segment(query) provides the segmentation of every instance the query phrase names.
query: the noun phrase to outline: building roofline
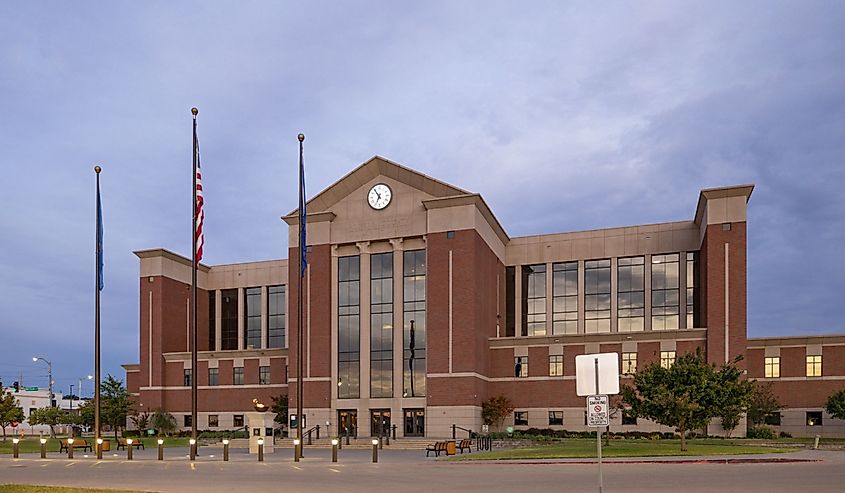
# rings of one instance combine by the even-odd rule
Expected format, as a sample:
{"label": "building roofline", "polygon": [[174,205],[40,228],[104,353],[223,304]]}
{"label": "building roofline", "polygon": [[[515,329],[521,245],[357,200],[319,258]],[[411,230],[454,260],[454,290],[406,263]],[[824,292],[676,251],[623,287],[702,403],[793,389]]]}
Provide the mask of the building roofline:
{"label": "building roofline", "polygon": [[736,185],[704,189],[700,191],[694,218],[695,223],[700,225],[704,211],[704,207],[707,200],[730,197],[740,196],[744,196],[748,204],[755,185],[753,184],[744,184],[742,185]]}
{"label": "building roofline", "polygon": [[831,333],[827,334],[803,335],[778,336],[756,337],[747,339],[747,347],[764,346],[790,345],[790,343],[818,344],[831,343],[841,344],[845,343],[845,333]]}
{"label": "building roofline", "polygon": [[477,193],[467,193],[467,194],[424,200],[422,202],[426,210],[465,205],[474,205],[491,226],[503,244],[507,244],[510,240],[510,238],[481,195]]}
{"label": "building roofline", "polygon": [[[132,252],[139,258],[143,259],[159,257],[163,257],[192,268],[192,259],[183,256],[163,248],[154,248],[152,249],[137,250]],[[198,266],[198,270],[201,270],[206,273],[210,271],[210,267],[199,262]]]}

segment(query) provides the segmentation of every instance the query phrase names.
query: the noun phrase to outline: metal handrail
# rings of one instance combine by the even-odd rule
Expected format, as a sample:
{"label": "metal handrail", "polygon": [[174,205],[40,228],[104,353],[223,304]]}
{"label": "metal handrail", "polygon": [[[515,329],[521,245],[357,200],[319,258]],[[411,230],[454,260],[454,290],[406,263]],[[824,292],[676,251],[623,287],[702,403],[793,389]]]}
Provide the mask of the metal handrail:
{"label": "metal handrail", "polygon": [[452,440],[456,439],[456,430],[459,429],[467,432],[468,434],[468,438],[472,438],[473,431],[453,424],[452,426],[451,424],[452,432]]}
{"label": "metal handrail", "polygon": [[312,431],[313,433],[316,429],[316,437],[319,441],[320,437],[320,425],[315,425],[315,426],[306,431],[305,431],[303,435],[307,435],[308,443],[308,445],[312,445]]}

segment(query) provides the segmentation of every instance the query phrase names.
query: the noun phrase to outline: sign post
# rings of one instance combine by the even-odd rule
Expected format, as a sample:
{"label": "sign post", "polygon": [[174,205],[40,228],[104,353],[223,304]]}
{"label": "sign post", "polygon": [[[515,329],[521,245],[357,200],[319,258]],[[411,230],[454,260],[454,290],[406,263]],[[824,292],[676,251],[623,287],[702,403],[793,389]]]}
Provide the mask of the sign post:
{"label": "sign post", "polygon": [[608,394],[619,394],[619,361],[617,353],[602,353],[576,356],[576,388],[578,396],[587,396],[587,408],[588,426],[597,428],[596,432],[599,493],[603,491],[601,436],[600,428],[609,425],[609,403]]}

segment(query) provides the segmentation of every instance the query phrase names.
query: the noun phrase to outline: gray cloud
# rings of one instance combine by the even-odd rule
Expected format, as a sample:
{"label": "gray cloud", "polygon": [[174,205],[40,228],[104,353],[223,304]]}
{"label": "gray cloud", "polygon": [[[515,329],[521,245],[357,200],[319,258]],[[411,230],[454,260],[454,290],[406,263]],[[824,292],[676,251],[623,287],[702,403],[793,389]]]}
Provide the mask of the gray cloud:
{"label": "gray cloud", "polygon": [[106,226],[106,289],[103,293],[105,356],[108,372],[122,374],[118,364],[138,360],[137,248],[162,247],[185,253],[190,249],[190,106],[199,106],[207,218],[207,259],[209,264],[286,257],[286,231],[278,216],[296,206],[296,133],[305,131],[309,190],[312,195],[376,153],[484,195],[511,236],[691,218],[701,187],[756,182],[749,212],[749,324],[751,336],[842,331],[833,310],[845,271],[837,255],[843,240],[845,124],[843,11],[837,3],[711,2],[696,4],[648,2],[589,5],[549,3],[463,2],[404,4],[377,2],[287,4],[243,1],[236,6],[199,2],[33,4],[0,7],[0,162],[4,178],[0,225],[5,233],[0,258],[4,343],[0,349],[3,382],[20,369],[40,379],[27,354],[36,351],[55,360],[61,386],[90,371],[93,312],[93,164],[102,164]]}

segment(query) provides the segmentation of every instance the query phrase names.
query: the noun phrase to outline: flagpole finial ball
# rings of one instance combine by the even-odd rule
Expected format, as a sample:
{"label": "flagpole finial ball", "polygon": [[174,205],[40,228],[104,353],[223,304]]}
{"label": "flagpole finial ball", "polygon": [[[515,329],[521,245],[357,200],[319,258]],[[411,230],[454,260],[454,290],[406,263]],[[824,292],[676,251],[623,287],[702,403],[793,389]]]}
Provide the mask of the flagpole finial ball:
{"label": "flagpole finial ball", "polygon": [[95,173],[99,174],[102,170],[102,168],[98,165],[94,167],[94,169]]}
{"label": "flagpole finial ball", "polygon": [[196,107],[192,107],[191,110],[191,112],[195,117],[198,113],[198,109]]}
{"label": "flagpole finial ball", "polygon": [[301,133],[299,135],[298,133],[298,138],[299,142],[303,142],[305,139],[305,135]]}

